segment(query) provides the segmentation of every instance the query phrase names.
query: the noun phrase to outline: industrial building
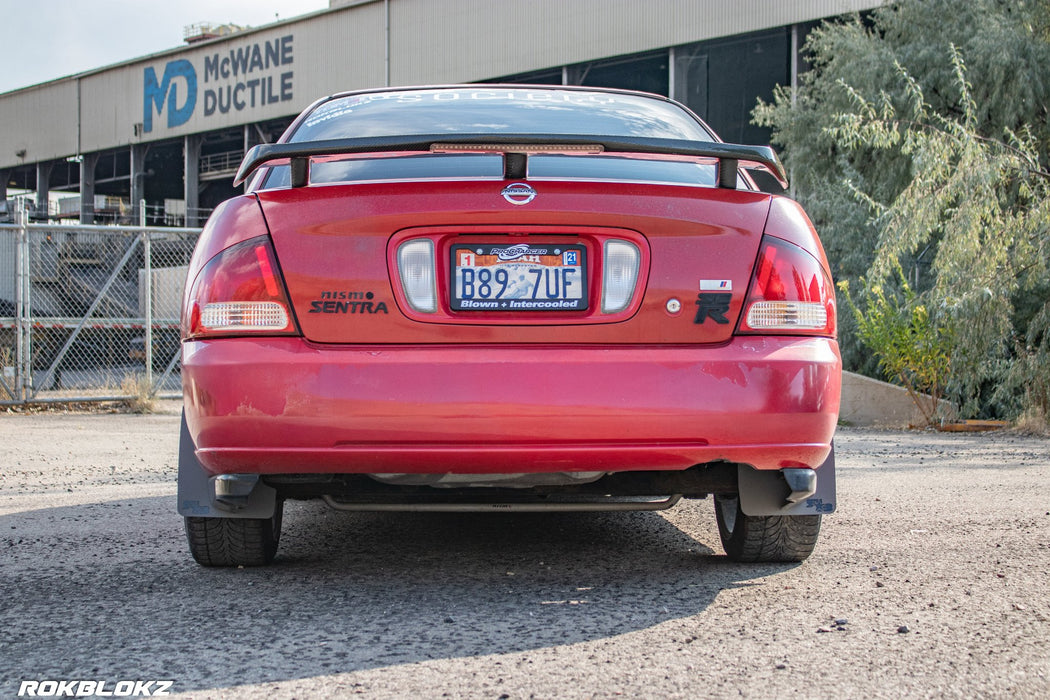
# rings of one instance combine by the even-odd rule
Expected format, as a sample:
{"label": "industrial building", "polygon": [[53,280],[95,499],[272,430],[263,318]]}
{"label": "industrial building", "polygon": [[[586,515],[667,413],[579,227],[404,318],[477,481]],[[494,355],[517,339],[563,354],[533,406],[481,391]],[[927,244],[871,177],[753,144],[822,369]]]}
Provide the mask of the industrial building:
{"label": "industrial building", "polygon": [[[213,206],[237,193],[231,178],[246,149],[276,140],[298,112],[318,98],[336,92],[381,86],[487,82],[570,84],[638,89],[666,95],[687,104],[728,142],[767,143],[769,133],[748,123],[757,98],[771,99],[775,84],[793,85],[804,66],[799,52],[809,31],[823,19],[874,8],[880,0],[739,0],[735,3],[700,0],[331,0],[329,9],[252,29],[195,25],[186,29],[186,45],[0,95],[0,221],[8,219],[16,205],[28,209],[33,220],[62,219],[84,223],[139,222],[139,202],[146,201],[147,224],[199,226]],[[20,202],[9,198],[13,192],[28,192]]]}

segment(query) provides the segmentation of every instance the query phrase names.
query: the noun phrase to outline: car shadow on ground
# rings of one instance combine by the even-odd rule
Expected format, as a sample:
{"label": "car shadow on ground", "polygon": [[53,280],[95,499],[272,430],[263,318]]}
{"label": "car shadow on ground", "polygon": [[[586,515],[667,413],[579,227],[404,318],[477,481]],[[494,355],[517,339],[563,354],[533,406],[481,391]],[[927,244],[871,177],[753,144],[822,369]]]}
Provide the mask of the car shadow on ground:
{"label": "car shadow on ground", "polygon": [[[273,566],[254,569],[206,569],[191,560],[172,498],[150,498],[49,509],[0,516],[0,546],[8,556],[0,569],[5,629],[1,634],[0,674],[6,686],[20,679],[58,678],[125,679],[165,678],[177,681],[174,690],[193,691],[299,679],[432,660],[503,654],[604,639],[699,614],[714,602],[720,591],[788,570],[796,565],[743,565],[730,562],[704,543],[718,540],[716,532],[685,532],[658,513],[578,514],[351,514],[334,512],[317,503],[288,503],[280,552]],[[675,520],[712,526],[708,502],[682,502]]]}

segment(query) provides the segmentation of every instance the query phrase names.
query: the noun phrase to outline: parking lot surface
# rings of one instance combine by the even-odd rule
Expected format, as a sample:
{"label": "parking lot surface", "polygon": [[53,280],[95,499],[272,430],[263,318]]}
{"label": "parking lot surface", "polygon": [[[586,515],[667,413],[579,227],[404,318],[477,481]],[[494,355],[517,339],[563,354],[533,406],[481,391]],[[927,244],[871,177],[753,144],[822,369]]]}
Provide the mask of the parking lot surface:
{"label": "parking lot surface", "polygon": [[289,503],[278,559],[271,568],[219,570],[198,567],[189,556],[174,500],[179,407],[170,405],[157,415],[0,414],[0,614],[0,697],[17,697],[23,681],[94,680],[111,689],[125,681],[172,681],[171,694],[191,698],[454,697],[472,698],[701,697],[1050,697],[1050,440],[1008,433],[950,434],[842,429],[837,439],[839,512],[826,518],[815,554],[803,564],[740,565],[722,556],[710,501],[688,501],[663,514],[350,514],[331,512],[318,503]]}

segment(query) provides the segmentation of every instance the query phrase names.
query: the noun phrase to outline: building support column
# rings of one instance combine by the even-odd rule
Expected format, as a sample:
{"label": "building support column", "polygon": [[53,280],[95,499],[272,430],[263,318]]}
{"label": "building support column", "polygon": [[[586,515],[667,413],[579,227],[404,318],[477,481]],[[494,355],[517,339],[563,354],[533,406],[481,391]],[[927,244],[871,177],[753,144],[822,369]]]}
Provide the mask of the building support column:
{"label": "building support column", "polygon": [[[244,125],[243,152],[246,155],[249,150],[256,145],[273,143],[274,139],[273,135],[263,130],[258,123]],[[250,177],[242,186],[242,190],[246,191],[251,181]]]}
{"label": "building support column", "polygon": [[[243,130],[243,142],[242,159],[253,146],[261,141],[256,139],[264,139],[262,131],[258,124],[245,124]],[[242,192],[246,192],[250,182],[251,178],[243,183],[240,188]]]}
{"label": "building support column", "polygon": [[[261,126],[257,123],[253,125],[254,131],[258,138],[258,140],[254,141],[252,145],[265,144],[273,143],[275,139],[274,135],[268,132],[264,132]],[[279,137],[280,133],[276,135]]]}
{"label": "building support column", "polygon": [[80,163],[80,225],[90,225],[94,223],[95,177],[95,169],[98,159],[98,154],[82,155]]}
{"label": "building support column", "polygon": [[[143,144],[132,144],[130,148],[130,170],[131,184],[130,193],[131,203],[130,210],[134,212],[140,212],[140,202],[145,199],[145,161],[150,146]],[[140,221],[139,225],[145,226],[145,221]]]}
{"label": "building support column", "polygon": [[36,164],[36,191],[35,212],[38,218],[46,220],[49,214],[49,200],[50,178],[54,165],[53,163],[48,163],[42,162]]}
{"label": "building support column", "polygon": [[793,108],[797,102],[797,96],[799,72],[799,56],[800,48],[799,25],[795,24],[791,26],[791,52],[790,71],[791,101]]}
{"label": "building support column", "polygon": [[684,102],[678,96],[677,78],[676,69],[677,53],[675,47],[669,47],[668,52],[668,97],[673,100]]}
{"label": "building support column", "polygon": [[185,227],[195,227],[201,225],[200,206],[200,157],[203,140],[201,135],[194,134],[185,136],[183,145],[184,163],[184,177]]}

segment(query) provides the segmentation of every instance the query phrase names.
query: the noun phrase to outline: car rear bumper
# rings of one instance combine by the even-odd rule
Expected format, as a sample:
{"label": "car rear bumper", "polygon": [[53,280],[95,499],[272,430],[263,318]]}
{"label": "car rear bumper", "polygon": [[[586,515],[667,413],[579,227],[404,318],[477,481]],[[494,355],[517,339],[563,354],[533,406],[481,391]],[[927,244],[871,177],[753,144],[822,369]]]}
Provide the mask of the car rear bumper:
{"label": "car rear bumper", "polygon": [[299,338],[229,339],[186,342],[183,351],[183,381],[187,424],[200,461],[212,473],[497,473],[674,470],[723,459],[765,469],[820,466],[829,453],[839,410],[841,362],[835,341],[823,338],[739,337],[719,347],[653,346],[328,346],[309,343]]}

